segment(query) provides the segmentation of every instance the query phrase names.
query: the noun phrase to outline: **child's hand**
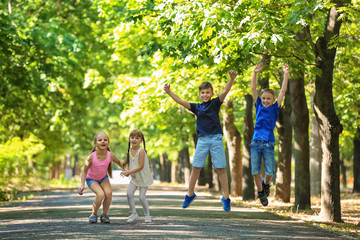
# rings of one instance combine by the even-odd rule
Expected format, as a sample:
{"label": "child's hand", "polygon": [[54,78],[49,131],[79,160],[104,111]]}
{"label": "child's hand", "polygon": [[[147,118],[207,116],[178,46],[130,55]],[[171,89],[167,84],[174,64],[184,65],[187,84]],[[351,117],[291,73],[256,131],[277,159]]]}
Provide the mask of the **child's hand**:
{"label": "child's hand", "polygon": [[232,80],[236,78],[237,74],[234,70],[231,70],[229,73],[230,77]]}
{"label": "child's hand", "polygon": [[290,70],[289,69],[288,65],[286,64],[285,63],[283,68],[284,74],[288,74]]}
{"label": "child's hand", "polygon": [[84,189],[85,189],[84,186],[80,186],[78,190],[79,195],[83,195]]}
{"label": "child's hand", "polygon": [[130,171],[126,170],[124,171],[123,171],[119,174],[124,177],[128,177],[130,175]]}
{"label": "child's hand", "polygon": [[263,63],[259,63],[261,64],[257,64],[254,69],[255,74],[256,73],[260,72],[263,68],[264,67]]}
{"label": "child's hand", "polygon": [[164,86],[164,88],[165,92],[169,94],[170,92],[170,84],[167,84],[167,82]]}

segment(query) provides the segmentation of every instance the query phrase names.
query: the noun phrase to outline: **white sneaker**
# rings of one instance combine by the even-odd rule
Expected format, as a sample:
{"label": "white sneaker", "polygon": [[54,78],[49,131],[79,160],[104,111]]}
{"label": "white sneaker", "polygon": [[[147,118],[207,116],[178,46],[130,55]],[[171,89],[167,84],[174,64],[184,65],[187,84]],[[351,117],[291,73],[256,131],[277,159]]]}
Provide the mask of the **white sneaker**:
{"label": "white sneaker", "polygon": [[152,221],[151,216],[145,216],[145,223],[151,223]]}
{"label": "white sneaker", "polygon": [[137,213],[133,214],[131,214],[128,219],[127,222],[128,223],[130,223],[134,221],[139,217]]}

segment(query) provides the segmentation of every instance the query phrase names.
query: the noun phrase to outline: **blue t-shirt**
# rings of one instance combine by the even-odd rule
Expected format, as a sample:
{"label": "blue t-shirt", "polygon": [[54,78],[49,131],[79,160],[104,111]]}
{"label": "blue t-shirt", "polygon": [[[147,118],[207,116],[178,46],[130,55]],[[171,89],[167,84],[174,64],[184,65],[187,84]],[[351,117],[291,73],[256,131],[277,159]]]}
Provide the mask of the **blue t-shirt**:
{"label": "blue t-shirt", "polygon": [[275,142],[275,137],[273,132],[275,127],[278,115],[281,108],[282,107],[278,107],[278,105],[277,101],[272,105],[266,108],[262,105],[260,96],[258,97],[255,104],[256,112],[256,120],[254,129],[253,140],[260,140],[264,141]]}
{"label": "blue t-shirt", "polygon": [[190,103],[191,107],[191,111],[197,116],[196,126],[196,130],[198,134],[199,137],[203,135],[223,134],[222,133],[222,128],[220,122],[219,113],[222,102],[220,102],[219,96],[207,102],[197,103]]}

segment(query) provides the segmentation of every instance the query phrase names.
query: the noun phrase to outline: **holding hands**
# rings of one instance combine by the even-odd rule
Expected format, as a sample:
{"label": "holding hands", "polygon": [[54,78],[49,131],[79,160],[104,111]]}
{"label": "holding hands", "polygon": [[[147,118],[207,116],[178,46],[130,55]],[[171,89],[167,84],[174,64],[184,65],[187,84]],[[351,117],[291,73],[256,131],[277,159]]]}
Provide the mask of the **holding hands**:
{"label": "holding hands", "polygon": [[120,176],[125,177],[131,176],[129,175],[131,174],[129,170],[123,170],[120,174]]}

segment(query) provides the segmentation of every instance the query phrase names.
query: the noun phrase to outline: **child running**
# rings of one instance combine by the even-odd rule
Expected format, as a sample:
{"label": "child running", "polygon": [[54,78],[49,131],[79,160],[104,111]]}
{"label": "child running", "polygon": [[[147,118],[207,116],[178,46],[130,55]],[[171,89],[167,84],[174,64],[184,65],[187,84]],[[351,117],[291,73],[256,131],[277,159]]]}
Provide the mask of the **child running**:
{"label": "child running", "polygon": [[92,208],[92,213],[89,218],[89,223],[97,223],[98,216],[97,214],[100,207],[103,202],[103,206],[102,213],[100,219],[102,223],[110,223],[110,219],[107,215],[112,199],[112,189],[110,184],[108,174],[112,178],[112,170],[111,161],[115,162],[121,167],[123,167],[121,162],[119,160],[114,154],[110,152],[109,145],[110,141],[108,136],[105,132],[100,132],[95,135],[94,140],[94,146],[91,154],[87,157],[83,171],[81,173],[81,185],[78,190],[78,192],[81,196],[83,194],[85,187],[85,180],[89,188],[96,194],[96,196]]}
{"label": "child running", "polygon": [[[122,171],[121,175],[126,177],[131,176],[131,180],[128,186],[127,193],[127,198],[131,213],[127,221],[129,223],[133,222],[139,217],[136,211],[134,195],[137,188],[139,187],[139,199],[142,205],[145,217],[145,223],[149,223],[152,221],[151,218],[148,203],[146,199],[146,194],[148,187],[153,183],[153,179],[151,173],[145,145],[145,139],[143,133],[139,130],[134,130],[130,132],[127,156],[124,166],[125,168],[128,164],[130,169]],[[141,148],[141,141],[143,144],[144,148]]]}
{"label": "child running", "polygon": [[195,151],[193,163],[193,167],[191,172],[188,190],[183,203],[182,207],[186,209],[197,196],[194,192],[195,185],[199,177],[201,169],[205,166],[205,162],[209,152],[211,153],[214,168],[216,168],[223,191],[223,196],[221,200],[223,204],[223,208],[226,212],[231,210],[227,175],[226,170],[226,161],[223,142],[222,131],[219,115],[220,108],[224,100],[231,88],[237,75],[235,71],[229,71],[230,79],[218,97],[212,99],[213,95],[214,95],[211,83],[207,82],[202,83],[199,88],[199,96],[203,103],[190,103],[182,99],[170,90],[170,85],[165,84],[164,89],[167,94],[176,102],[182,106],[188,109],[195,114],[197,118],[196,123],[196,128],[198,135],[198,139]]}
{"label": "child running", "polygon": [[[285,64],[283,68],[284,76],[282,86],[276,102],[274,104],[275,96],[273,89],[263,89],[260,98],[256,89],[257,73],[263,69],[263,63],[256,65],[251,82],[251,89],[255,103],[256,113],[256,119],[253,136],[251,144],[251,164],[252,174],[258,190],[258,197],[263,206],[268,206],[268,197],[270,193],[270,182],[272,178],[274,170],[274,146],[275,138],[273,133],[282,102],[287,89],[289,73],[289,67]],[[265,174],[265,179],[262,179],[260,174],[261,168],[261,159],[264,158]]]}

